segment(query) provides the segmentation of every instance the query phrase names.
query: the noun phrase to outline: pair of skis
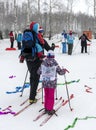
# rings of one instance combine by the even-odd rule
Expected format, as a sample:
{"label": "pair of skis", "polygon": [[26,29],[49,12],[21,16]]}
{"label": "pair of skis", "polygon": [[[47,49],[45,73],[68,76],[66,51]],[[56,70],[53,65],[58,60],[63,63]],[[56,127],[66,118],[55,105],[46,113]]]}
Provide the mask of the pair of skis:
{"label": "pair of skis", "polygon": [[[31,103],[28,104],[21,109],[13,115],[16,116],[20,114],[24,111],[30,106],[35,103],[29,104]],[[20,104],[20,106],[24,105],[28,100],[27,98],[25,101]],[[42,98],[40,98],[38,99],[37,98],[37,103],[38,101],[39,100]]]}
{"label": "pair of skis", "polygon": [[[17,112],[15,112],[17,113],[13,115],[16,116],[23,112],[25,110],[31,105],[33,104],[29,104],[25,106],[23,108]],[[27,99],[21,103],[20,106],[22,106],[30,99]],[[62,98],[61,96],[59,100],[63,99]],[[37,99],[40,100],[42,98]],[[57,101],[56,105],[58,103]]]}
{"label": "pair of skis", "polygon": [[[20,110],[13,115],[16,116],[23,112],[25,110],[30,106],[33,104],[29,104],[27,105]],[[19,105],[22,106],[30,99],[28,98]],[[37,93],[41,92],[41,88],[40,87],[37,91]],[[42,98],[37,99],[40,100]]]}
{"label": "pair of skis", "polygon": [[[66,101],[62,100],[62,101],[59,105],[55,110],[56,113],[61,107],[66,105],[69,101],[70,100],[73,99],[74,95],[72,93],[69,99],[69,100],[64,100]],[[53,115],[49,115],[41,122],[40,126],[42,126],[48,122],[50,118],[52,118]],[[33,121],[37,121],[39,119],[44,115],[45,115],[45,112],[44,111],[36,117]],[[59,101],[62,99],[58,100]]]}
{"label": "pair of skis", "polygon": [[[44,115],[46,114],[45,111],[43,111],[32,121],[37,121],[39,119]],[[55,106],[62,100],[62,97],[60,97],[59,100],[56,101]],[[41,111],[40,109],[39,113]]]}
{"label": "pair of skis", "polygon": [[[55,110],[56,113],[62,106],[65,106],[69,102],[69,100],[73,99],[74,98],[74,95],[72,94],[70,96],[69,100],[63,100],[62,97],[59,98],[59,100],[57,100],[57,102],[54,104],[57,105],[60,102],[60,104],[58,106]],[[52,118],[53,115],[49,115],[41,122],[40,126],[42,126],[45,124],[50,120],[50,118]],[[13,115],[16,116],[22,113],[23,111],[26,110],[28,107],[31,106],[32,104],[29,104],[24,107],[16,113]],[[40,119],[44,115],[46,114],[45,111],[42,111],[42,113],[39,114],[35,119],[33,120],[34,122]],[[20,106],[24,105],[27,102],[28,99],[26,99],[25,101],[20,104]],[[37,99],[40,100],[41,98]],[[62,101],[61,103],[60,101]]]}

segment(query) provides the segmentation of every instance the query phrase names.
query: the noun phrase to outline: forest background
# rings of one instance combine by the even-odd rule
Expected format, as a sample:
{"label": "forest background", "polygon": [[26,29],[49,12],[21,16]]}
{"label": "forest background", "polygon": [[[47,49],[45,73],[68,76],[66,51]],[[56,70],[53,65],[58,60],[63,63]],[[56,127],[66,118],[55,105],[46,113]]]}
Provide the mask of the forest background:
{"label": "forest background", "polygon": [[86,0],[61,0],[63,1],[59,0],[29,0],[23,1],[23,0],[19,2],[18,0],[7,0],[3,1],[1,0],[0,3],[0,32],[3,33],[3,37],[6,38],[8,37],[8,34],[10,30],[13,30],[14,32],[23,31],[26,27],[26,26],[30,24],[31,21],[37,21],[43,27],[45,31],[45,35],[49,37],[49,40],[55,34],[61,33],[64,29],[65,30],[68,32],[69,30],[73,30],[73,32],[81,35],[82,31],[87,30],[91,30],[93,33],[94,35],[95,31],[95,19],[96,21],[95,14],[96,4],[95,2],[96,0],[90,0],[92,1]]}

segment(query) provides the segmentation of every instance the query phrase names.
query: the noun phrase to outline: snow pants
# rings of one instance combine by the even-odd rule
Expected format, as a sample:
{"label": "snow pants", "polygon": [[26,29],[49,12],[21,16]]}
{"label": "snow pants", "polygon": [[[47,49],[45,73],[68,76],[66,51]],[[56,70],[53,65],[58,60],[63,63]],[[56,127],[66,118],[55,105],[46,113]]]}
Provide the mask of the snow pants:
{"label": "snow pants", "polygon": [[68,44],[68,55],[72,55],[73,45],[74,44]]}
{"label": "snow pants", "polygon": [[62,53],[66,53],[66,42],[62,42]]}
{"label": "snow pants", "polygon": [[54,98],[55,88],[44,88],[44,108],[48,110],[53,110],[54,104]]}
{"label": "snow pants", "polygon": [[21,48],[21,42],[17,42],[17,46],[20,51]]}
{"label": "snow pants", "polygon": [[11,41],[11,45],[10,48],[13,48],[14,42],[15,41]]}
{"label": "snow pants", "polygon": [[37,71],[41,64],[41,61],[37,59],[38,60],[32,61],[30,60],[32,59],[26,59],[27,66],[30,73],[30,93],[29,98],[30,100],[34,100],[36,95],[37,95],[37,89],[39,82],[40,75],[37,74]]}
{"label": "snow pants", "polygon": [[81,52],[82,54],[85,48],[85,53],[87,53],[87,43],[86,45],[82,45],[81,48]]}

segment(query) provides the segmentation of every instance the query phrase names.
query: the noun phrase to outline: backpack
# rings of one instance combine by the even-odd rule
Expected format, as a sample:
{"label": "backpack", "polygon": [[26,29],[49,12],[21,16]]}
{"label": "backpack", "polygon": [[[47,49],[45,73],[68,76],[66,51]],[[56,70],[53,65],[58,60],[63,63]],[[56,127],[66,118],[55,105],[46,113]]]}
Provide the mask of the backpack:
{"label": "backpack", "polygon": [[81,41],[85,41],[86,40],[85,36],[82,36],[81,39]]}
{"label": "backpack", "polygon": [[30,30],[25,30],[23,34],[22,43],[22,51],[25,56],[27,56],[31,54],[33,56],[31,57],[36,57],[36,45],[35,47],[36,39],[34,33]]}

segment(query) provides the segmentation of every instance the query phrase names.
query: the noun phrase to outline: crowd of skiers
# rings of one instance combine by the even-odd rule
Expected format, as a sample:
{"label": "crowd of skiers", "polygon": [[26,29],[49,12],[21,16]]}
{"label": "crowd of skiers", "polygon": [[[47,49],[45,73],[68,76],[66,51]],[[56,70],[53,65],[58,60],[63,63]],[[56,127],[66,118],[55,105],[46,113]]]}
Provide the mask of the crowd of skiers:
{"label": "crowd of skiers", "polygon": [[[43,28],[36,22],[31,22],[28,28],[25,29],[22,34],[19,30],[17,37],[16,38],[17,42],[17,46],[20,51],[21,49],[19,58],[20,63],[23,63],[25,59],[27,67],[30,74],[30,88],[29,99],[29,103],[32,104],[37,102],[37,97],[36,99],[38,85],[40,80],[40,75],[42,78],[42,87],[44,90],[44,107],[45,113],[49,114],[50,115],[55,114],[54,103],[54,96],[57,85],[57,73],[60,75],[65,75],[67,71],[69,74],[69,71],[65,68],[61,69],[61,68],[55,59],[54,48],[55,50],[55,45],[53,42],[51,46],[50,46],[43,36],[44,32]],[[72,31],[69,31],[69,33],[66,33],[65,29],[61,35],[62,37],[62,53],[64,53],[68,52],[68,56],[69,55],[72,55],[73,47],[75,38]],[[83,53],[85,47],[85,53],[87,53],[87,40],[90,41],[84,33],[83,35],[79,37],[79,40],[81,40],[81,53]],[[10,47],[13,48],[15,38],[12,30],[9,34],[11,45]],[[47,52],[47,55],[44,54],[44,48]],[[68,47],[68,51],[67,50]],[[23,92],[23,89],[22,90]]]}
{"label": "crowd of skiers", "polygon": [[[66,33],[66,31],[64,29],[61,35],[61,39],[62,49],[62,53],[68,53],[68,55],[72,55],[74,44],[75,37],[72,31],[70,29],[69,33]],[[10,48],[13,48],[14,46],[14,42],[16,39],[17,43],[17,47],[20,51],[22,44],[22,39],[23,35],[21,31],[17,31],[19,32],[15,34],[17,35],[14,35],[13,31],[10,31],[9,35],[11,46],[10,44]],[[87,35],[83,33],[79,38],[80,41],[81,39],[81,52],[82,54],[85,50],[85,53],[87,53],[87,41],[91,42],[90,39],[88,39]],[[40,28],[39,31],[40,32],[41,29],[42,32],[42,28]],[[40,39],[40,33],[39,34],[38,36]],[[40,41],[43,43],[44,45],[44,41]]]}
{"label": "crowd of skiers", "polygon": [[[68,52],[68,55],[72,55],[74,43],[75,38],[72,32],[73,31],[69,31],[69,33],[67,33],[66,34],[65,29],[61,35],[62,37],[61,36],[62,42],[62,53],[64,53]],[[83,33],[79,38],[80,41],[81,39],[81,53],[85,52],[84,51],[84,49],[86,54],[87,52],[87,41],[91,42],[88,38],[86,34]],[[68,51],[67,49],[68,47]]]}

